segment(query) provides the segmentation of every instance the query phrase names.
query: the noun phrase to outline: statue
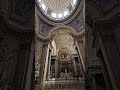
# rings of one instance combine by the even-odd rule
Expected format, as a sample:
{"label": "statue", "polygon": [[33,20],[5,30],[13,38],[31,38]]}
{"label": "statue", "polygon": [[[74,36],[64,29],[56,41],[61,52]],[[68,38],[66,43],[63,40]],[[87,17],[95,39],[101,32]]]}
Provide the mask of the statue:
{"label": "statue", "polygon": [[13,51],[9,49],[7,44],[2,43],[4,44],[2,46],[0,43],[0,63],[1,61],[5,61],[9,60],[10,57],[13,57],[13,54],[11,52]]}
{"label": "statue", "polygon": [[4,72],[1,74],[0,83],[0,90],[8,90],[6,89],[8,85],[7,84],[7,74],[8,73]]}
{"label": "statue", "polygon": [[70,70],[69,71],[68,73],[66,67],[65,69],[65,73],[61,72],[60,75],[61,76],[57,79],[61,80],[65,80],[74,79],[72,76],[72,74]]}
{"label": "statue", "polygon": [[8,66],[9,62],[9,61],[14,60],[13,57],[14,56],[13,53],[14,53],[13,50],[12,51],[9,47],[8,49],[8,43],[7,45],[4,41],[3,43],[3,38],[0,37],[0,65],[1,63],[0,68],[1,68],[0,73],[0,90],[9,90],[7,89],[11,86],[8,85],[9,81],[7,75],[7,71],[6,67]]}

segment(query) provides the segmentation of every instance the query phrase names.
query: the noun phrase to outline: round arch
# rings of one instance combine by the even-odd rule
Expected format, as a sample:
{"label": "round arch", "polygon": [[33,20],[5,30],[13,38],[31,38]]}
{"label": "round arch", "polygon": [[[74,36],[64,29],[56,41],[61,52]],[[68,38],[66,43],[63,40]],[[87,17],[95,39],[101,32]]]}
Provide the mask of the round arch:
{"label": "round arch", "polygon": [[61,29],[65,29],[72,34],[70,35],[73,36],[78,34],[78,33],[73,27],[65,25],[66,26],[59,26],[52,29],[50,31],[48,34],[48,38],[51,38],[53,32],[55,32]]}
{"label": "round arch", "polygon": [[61,29],[65,29],[71,33],[68,33],[72,35],[70,36],[78,35],[79,35],[79,34],[76,29],[75,29],[72,27],[67,25],[63,26],[58,26],[53,28],[48,32],[47,36],[44,36],[39,33],[39,21],[37,15],[36,16],[36,20],[35,18],[36,26],[35,30],[37,37],[38,35],[38,38],[45,40],[50,39],[52,35],[52,33]]}
{"label": "round arch", "polygon": [[[100,17],[104,16],[103,15],[103,11],[97,6],[99,5],[95,5],[95,4],[91,2],[91,3],[87,1],[86,2],[86,11],[85,15],[88,15],[93,19]],[[94,12],[91,12],[92,11]]]}

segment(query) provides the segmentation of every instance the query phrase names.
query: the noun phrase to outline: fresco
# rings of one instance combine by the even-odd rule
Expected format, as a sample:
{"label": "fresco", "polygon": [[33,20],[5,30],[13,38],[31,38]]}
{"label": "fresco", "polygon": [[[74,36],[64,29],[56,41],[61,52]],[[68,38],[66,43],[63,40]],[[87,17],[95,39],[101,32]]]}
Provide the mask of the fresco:
{"label": "fresco", "polygon": [[[83,11],[80,11],[82,12],[78,14],[78,15],[69,25],[75,28],[78,32],[82,30],[83,29],[85,25],[83,17]],[[81,13],[82,13],[82,14],[81,15]]]}
{"label": "fresco", "polygon": [[40,30],[39,28],[40,32],[39,33],[45,36],[47,36],[48,32],[51,30],[52,26],[46,23],[42,20],[40,20]]}

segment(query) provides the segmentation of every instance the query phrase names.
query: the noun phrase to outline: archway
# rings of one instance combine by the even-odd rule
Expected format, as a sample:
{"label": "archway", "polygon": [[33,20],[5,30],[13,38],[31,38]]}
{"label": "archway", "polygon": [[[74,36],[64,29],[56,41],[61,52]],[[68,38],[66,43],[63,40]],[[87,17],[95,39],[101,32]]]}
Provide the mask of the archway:
{"label": "archway", "polygon": [[[56,27],[49,31],[48,36],[46,39],[48,41],[43,44],[42,52],[45,54],[43,55],[41,53],[42,61],[43,62],[45,67],[41,68],[43,69],[43,73],[41,77],[41,82],[43,86],[41,87],[45,88],[49,88],[48,85],[51,86],[56,86],[56,85],[59,81],[59,85],[63,86],[64,85],[66,89],[71,87],[65,85],[69,84],[67,85],[72,84],[74,89],[77,86],[78,89],[83,88],[84,88],[84,77],[83,60],[82,55],[79,54],[83,51],[80,52],[81,48],[78,47],[81,47],[78,42],[80,37],[78,36],[82,36],[84,31],[80,31],[83,33],[79,34],[78,34],[76,30],[73,28],[69,26],[62,26],[60,27]],[[76,86],[74,86],[74,85],[76,82]],[[36,46],[39,46],[39,42],[38,45]],[[38,48],[37,51],[39,52]],[[40,62],[39,58],[38,59]],[[59,88],[61,87],[56,87]],[[42,57],[44,56],[44,58]],[[52,81],[52,85],[51,83]],[[65,84],[63,84],[64,82]]]}

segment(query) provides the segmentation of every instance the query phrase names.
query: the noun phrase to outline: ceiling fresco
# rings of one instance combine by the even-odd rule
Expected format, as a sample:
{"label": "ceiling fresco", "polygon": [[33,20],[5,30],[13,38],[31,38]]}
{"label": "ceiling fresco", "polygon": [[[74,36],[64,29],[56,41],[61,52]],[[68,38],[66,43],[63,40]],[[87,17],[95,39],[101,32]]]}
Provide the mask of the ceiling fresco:
{"label": "ceiling fresco", "polygon": [[69,25],[75,28],[78,32],[82,30],[85,26],[84,18],[83,13],[83,8],[80,13],[78,15]]}
{"label": "ceiling fresco", "polygon": [[[52,25],[49,23],[48,23],[42,19],[41,20],[41,16],[40,18],[38,14],[39,20],[40,21],[39,24],[40,28],[39,29],[39,34],[45,37],[47,37],[47,36],[51,29],[56,27],[59,26],[59,27],[62,26],[66,25],[71,27],[75,29],[78,33],[83,29],[84,29],[85,24],[84,20],[84,16],[83,12],[84,14],[83,10],[84,12],[83,8],[82,6],[81,10],[75,18],[76,19],[73,19],[70,23],[62,25]],[[61,23],[62,23],[62,22],[61,21]]]}
{"label": "ceiling fresco", "polygon": [[50,19],[57,20],[62,20],[70,16],[77,7],[78,5],[78,1],[80,0],[36,0],[37,5],[39,9],[43,15]]}
{"label": "ceiling fresco", "polygon": [[40,18],[40,21],[39,26],[40,26],[39,30],[39,34],[44,35],[42,36],[47,36],[48,32],[52,29],[53,26],[48,24],[42,20]]}

